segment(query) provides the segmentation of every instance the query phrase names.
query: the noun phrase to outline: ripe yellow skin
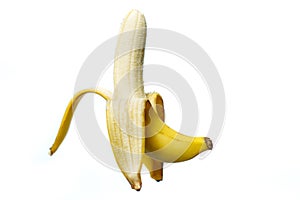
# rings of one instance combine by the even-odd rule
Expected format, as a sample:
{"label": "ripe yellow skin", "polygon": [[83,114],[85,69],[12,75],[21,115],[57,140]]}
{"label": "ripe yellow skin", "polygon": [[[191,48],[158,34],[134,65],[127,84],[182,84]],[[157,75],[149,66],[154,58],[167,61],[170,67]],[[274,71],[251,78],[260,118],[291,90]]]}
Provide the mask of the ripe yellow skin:
{"label": "ripe yellow skin", "polygon": [[[146,108],[148,115],[146,115],[146,142],[145,146],[147,155],[157,160],[164,162],[170,162],[170,163],[186,161],[194,157],[200,153],[207,150],[212,149],[212,143],[209,138],[205,137],[193,137],[187,136],[177,132],[168,126],[163,122],[164,114],[159,115],[158,112],[164,109],[163,106],[162,99],[159,94],[155,93],[150,97],[151,106],[149,103]],[[155,100],[159,98],[159,101]]]}

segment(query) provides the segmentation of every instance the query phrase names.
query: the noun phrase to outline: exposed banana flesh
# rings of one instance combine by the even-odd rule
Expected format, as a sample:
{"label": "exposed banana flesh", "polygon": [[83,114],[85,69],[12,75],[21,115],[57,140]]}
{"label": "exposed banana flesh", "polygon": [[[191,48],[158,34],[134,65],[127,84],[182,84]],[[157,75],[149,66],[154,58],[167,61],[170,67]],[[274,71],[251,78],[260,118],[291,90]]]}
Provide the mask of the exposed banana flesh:
{"label": "exposed banana flesh", "polygon": [[189,160],[204,151],[212,149],[212,143],[210,139],[206,137],[192,137],[181,134],[166,125],[164,121],[165,120],[164,105],[162,97],[157,92],[145,94],[144,90],[143,73],[143,64],[146,35],[146,22],[143,14],[136,10],[132,10],[126,17],[122,24],[115,55],[114,70],[114,92],[112,93],[104,89],[88,89],[77,92],[69,103],[67,107],[54,143],[50,149],[50,155],[54,154],[64,139],[68,131],[74,111],[79,102],[84,94],[89,93],[93,93],[101,96],[107,101],[106,108],[106,119],[110,142],[117,164],[132,188],[138,191],[142,188],[142,184],[140,172],[143,164],[147,167],[152,178],[158,181],[162,180],[163,176],[163,162],[179,162]]}
{"label": "exposed banana flesh", "polygon": [[144,51],[146,35],[146,22],[144,16],[133,9],[126,17],[122,23],[115,54],[114,67],[114,91],[112,99],[107,102],[107,127],[109,132],[109,136],[113,152],[118,165],[127,179],[130,183],[133,189],[139,190],[142,183],[140,173],[142,165],[142,157],[145,150],[145,108],[147,99],[144,92],[143,81],[143,67]]}

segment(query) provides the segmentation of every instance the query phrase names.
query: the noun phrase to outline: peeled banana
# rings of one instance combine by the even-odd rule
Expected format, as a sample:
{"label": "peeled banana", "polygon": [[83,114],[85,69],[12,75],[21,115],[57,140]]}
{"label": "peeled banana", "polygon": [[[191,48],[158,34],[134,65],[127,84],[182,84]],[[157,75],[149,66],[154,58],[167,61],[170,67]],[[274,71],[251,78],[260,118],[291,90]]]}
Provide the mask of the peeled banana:
{"label": "peeled banana", "polygon": [[146,22],[143,14],[136,10],[131,10],[122,23],[115,54],[114,69],[114,92],[112,93],[104,89],[88,89],[77,92],[69,103],[67,107],[54,143],[50,149],[50,155],[54,154],[64,139],[68,131],[74,111],[81,98],[87,93],[94,93],[103,97],[106,101],[106,113],[107,127],[110,141],[114,156],[119,167],[133,189],[140,191],[142,184],[140,172],[143,164],[147,167],[152,178],[158,181],[163,180],[163,162],[180,162],[188,160],[194,157],[204,151],[213,149],[212,141],[206,137],[190,137],[179,133],[165,124],[164,120],[165,116],[163,99],[157,92],[145,94],[143,79],[143,64],[146,35]]}

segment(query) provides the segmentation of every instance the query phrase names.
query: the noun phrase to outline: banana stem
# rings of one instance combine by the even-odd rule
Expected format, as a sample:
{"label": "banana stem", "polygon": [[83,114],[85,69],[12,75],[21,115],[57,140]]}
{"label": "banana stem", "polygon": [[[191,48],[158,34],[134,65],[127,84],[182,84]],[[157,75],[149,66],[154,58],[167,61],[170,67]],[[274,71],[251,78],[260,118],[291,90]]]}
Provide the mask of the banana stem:
{"label": "banana stem", "polygon": [[99,90],[93,89],[84,89],[86,90],[82,90],[75,94],[73,98],[70,101],[65,111],[61,124],[54,142],[51,148],[50,149],[49,155],[52,156],[56,151],[59,147],[63,141],[67,133],[70,126],[71,121],[75,110],[78,104],[83,96],[84,95],[88,93],[93,93],[98,95],[102,97],[107,101],[111,99],[111,92],[107,91],[103,89]]}

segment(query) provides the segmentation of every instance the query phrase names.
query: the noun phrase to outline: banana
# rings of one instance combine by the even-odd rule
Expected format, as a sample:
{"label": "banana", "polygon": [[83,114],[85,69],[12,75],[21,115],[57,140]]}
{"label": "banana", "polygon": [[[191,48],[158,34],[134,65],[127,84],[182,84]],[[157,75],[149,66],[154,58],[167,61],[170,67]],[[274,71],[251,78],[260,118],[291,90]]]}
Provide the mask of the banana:
{"label": "banana", "polygon": [[93,93],[103,97],[106,101],[106,119],[110,142],[114,156],[119,167],[123,174],[130,184],[132,188],[138,191],[142,188],[142,184],[140,172],[143,164],[148,168],[151,177],[157,181],[163,180],[163,162],[180,162],[188,160],[194,157],[204,151],[212,149],[212,141],[206,137],[191,137],[177,132],[165,124],[165,120],[164,105],[162,97],[156,92],[146,94],[144,91],[143,72],[143,64],[146,35],[146,22],[143,14],[136,10],[131,10],[122,23],[115,54],[114,67],[114,92],[112,93],[104,89],[88,89],[80,91],[74,95],[73,99],[68,104],[55,140],[50,149],[49,155],[53,155],[57,150],[63,141],[68,131],[76,107],[84,94]]}

